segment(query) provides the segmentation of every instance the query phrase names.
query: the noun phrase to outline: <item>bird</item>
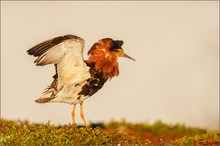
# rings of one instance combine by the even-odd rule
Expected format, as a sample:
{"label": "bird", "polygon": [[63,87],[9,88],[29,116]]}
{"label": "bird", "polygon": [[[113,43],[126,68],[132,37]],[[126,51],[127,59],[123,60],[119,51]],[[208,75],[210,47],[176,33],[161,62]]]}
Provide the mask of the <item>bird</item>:
{"label": "bird", "polygon": [[76,105],[79,104],[80,106],[80,115],[83,122],[86,128],[89,127],[86,121],[83,111],[83,104],[86,99],[90,97],[103,87],[106,82],[119,75],[119,65],[117,61],[118,57],[124,57],[135,61],[135,59],[126,54],[122,48],[123,42],[122,40],[114,40],[111,38],[105,38],[101,39],[94,43],[87,53],[89,59],[85,60],[83,54],[85,43],[84,39],[78,36],[70,34],[68,34],[46,40],[34,46],[27,51],[28,54],[37,57],[34,62],[38,66],[42,66],[50,64],[54,64],[55,70],[55,74],[52,82],[43,92],[41,97],[35,100],[36,103],[55,103],[53,102],[66,103],[74,106],[71,113],[72,117],[72,124],[76,126],[75,117],[75,113]]}

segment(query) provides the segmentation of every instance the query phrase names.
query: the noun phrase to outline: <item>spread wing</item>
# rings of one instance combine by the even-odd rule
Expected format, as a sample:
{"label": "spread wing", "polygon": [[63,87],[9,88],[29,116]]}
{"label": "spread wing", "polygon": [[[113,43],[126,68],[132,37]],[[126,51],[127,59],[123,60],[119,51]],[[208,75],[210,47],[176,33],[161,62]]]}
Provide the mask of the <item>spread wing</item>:
{"label": "spread wing", "polygon": [[[52,85],[51,86],[46,93],[52,92],[53,91],[50,90],[54,90],[53,92],[57,92],[63,88],[68,88],[91,77],[90,73],[89,72],[89,68],[84,61],[83,56],[84,40],[81,38],[77,36],[73,35],[64,35],[66,36],[62,36],[51,39],[43,42],[35,46],[28,50],[27,53],[34,56],[38,58],[34,61],[38,66],[43,66],[49,64],[55,64],[56,74],[54,77],[55,79],[56,84],[56,88],[50,89]],[[66,93],[61,93],[63,94],[59,96],[67,96]],[[49,97],[54,96],[55,93],[51,93]]]}
{"label": "spread wing", "polygon": [[[33,47],[27,51],[29,55],[34,55],[32,56],[38,57],[35,61],[36,65],[39,65],[56,64],[60,63],[67,53],[75,52],[75,56],[71,56],[75,58],[82,58],[82,51],[83,53],[84,44],[84,40],[81,38],[77,36],[71,35],[67,35],[63,36],[60,36],[43,42]],[[83,61],[82,59],[80,60]]]}

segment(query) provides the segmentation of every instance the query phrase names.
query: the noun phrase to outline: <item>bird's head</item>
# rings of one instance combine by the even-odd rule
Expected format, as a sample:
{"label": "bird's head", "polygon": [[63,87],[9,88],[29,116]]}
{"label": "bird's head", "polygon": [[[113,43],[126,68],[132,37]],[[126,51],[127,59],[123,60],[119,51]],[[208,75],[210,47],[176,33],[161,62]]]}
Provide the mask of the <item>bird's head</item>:
{"label": "bird's head", "polygon": [[134,61],[136,60],[126,54],[125,53],[122,47],[123,43],[123,41],[119,40],[114,40],[110,38],[105,38],[98,41],[98,42],[94,44],[88,52],[88,55],[90,55],[89,60],[88,58],[87,63],[95,63],[95,70],[100,71],[98,70],[102,70],[103,72],[103,74],[110,74],[110,77],[117,76],[119,73],[118,69],[118,65],[117,58],[120,57],[125,57]]}
{"label": "bird's head", "polygon": [[[100,40],[96,43],[95,43],[89,51],[88,54],[94,56],[92,55],[97,56],[97,54],[100,58],[100,59],[104,57],[105,58],[111,58],[124,57],[132,60],[135,61],[135,59],[134,59],[125,53],[122,47],[123,43],[123,41],[121,40],[114,40],[110,38],[105,38]],[[102,57],[100,56],[103,55]]]}
{"label": "bird's head", "polygon": [[128,55],[126,54],[125,53],[122,47],[123,43],[123,41],[121,40],[112,40],[111,43],[110,52],[111,52],[117,56],[118,57],[124,57],[132,60],[135,61],[135,59],[134,59]]}

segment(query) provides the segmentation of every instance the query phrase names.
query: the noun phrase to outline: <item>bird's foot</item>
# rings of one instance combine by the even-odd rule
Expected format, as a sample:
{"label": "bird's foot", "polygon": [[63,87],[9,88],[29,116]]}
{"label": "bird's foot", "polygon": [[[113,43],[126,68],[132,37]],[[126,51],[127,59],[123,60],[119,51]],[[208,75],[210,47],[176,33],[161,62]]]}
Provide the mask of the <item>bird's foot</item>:
{"label": "bird's foot", "polygon": [[90,128],[87,124],[85,127],[88,132],[90,129]]}
{"label": "bird's foot", "polygon": [[75,129],[76,127],[76,123],[72,123],[72,125]]}

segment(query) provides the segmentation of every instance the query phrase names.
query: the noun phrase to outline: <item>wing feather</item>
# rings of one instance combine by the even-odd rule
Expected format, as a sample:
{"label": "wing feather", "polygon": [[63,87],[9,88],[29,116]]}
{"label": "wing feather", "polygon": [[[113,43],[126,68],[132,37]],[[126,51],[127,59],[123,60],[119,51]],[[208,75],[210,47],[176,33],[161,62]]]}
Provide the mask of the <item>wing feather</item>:
{"label": "wing feather", "polygon": [[28,54],[38,57],[35,61],[36,65],[43,66],[49,64],[54,64],[57,66],[56,69],[58,76],[58,81],[59,85],[56,86],[67,86],[74,83],[85,80],[86,79],[90,77],[89,70],[89,68],[84,61],[83,57],[84,41],[83,39],[77,36],[73,35],[66,35],[64,36],[60,36],[43,42],[35,46],[28,50]]}
{"label": "wing feather", "polygon": [[[57,48],[56,46],[58,45],[63,46],[60,44],[64,44],[66,42],[64,41],[71,40],[69,41],[70,43],[65,47],[67,47],[66,50],[64,49],[61,50],[64,51],[66,51],[70,46],[70,48],[74,48],[74,44],[71,44],[71,42],[78,42],[78,44],[81,44],[81,51],[83,51],[84,44],[84,40],[81,38],[77,36],[73,35],[66,35],[64,36],[60,36],[43,42],[39,44],[38,44],[27,51],[29,55],[32,55],[36,57],[40,57],[41,55],[41,59],[43,54],[47,54],[46,52],[50,50],[53,50],[55,46],[55,48]],[[59,52],[59,48],[57,51]],[[40,60],[39,58],[38,60]]]}

